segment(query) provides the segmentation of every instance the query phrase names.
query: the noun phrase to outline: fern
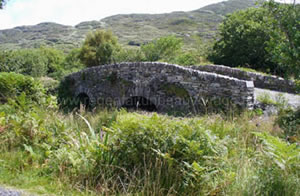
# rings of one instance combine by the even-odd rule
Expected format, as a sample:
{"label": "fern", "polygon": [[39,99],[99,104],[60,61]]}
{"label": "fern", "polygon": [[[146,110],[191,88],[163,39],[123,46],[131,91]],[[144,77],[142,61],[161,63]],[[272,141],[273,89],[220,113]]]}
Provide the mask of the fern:
{"label": "fern", "polygon": [[263,146],[263,152],[272,160],[273,160],[276,165],[283,170],[290,170],[295,168],[295,167],[299,169],[300,167],[300,150],[297,146],[296,144],[290,144],[276,137],[272,136],[267,133],[261,133],[255,132],[254,135],[255,135],[260,139],[262,140]]}

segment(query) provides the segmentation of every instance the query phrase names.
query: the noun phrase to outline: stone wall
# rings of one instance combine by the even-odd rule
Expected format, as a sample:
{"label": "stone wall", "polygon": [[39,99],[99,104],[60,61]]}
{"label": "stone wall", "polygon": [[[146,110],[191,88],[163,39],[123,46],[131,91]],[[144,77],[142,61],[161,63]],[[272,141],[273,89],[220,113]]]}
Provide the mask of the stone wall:
{"label": "stone wall", "polygon": [[246,81],[226,76],[204,72],[176,65],[161,63],[125,63],[109,65],[104,65],[85,69],[79,72],[67,76],[63,82],[66,89],[71,92],[71,96],[76,97],[83,93],[88,96],[92,105],[103,104],[107,105],[112,104],[120,108],[126,101],[132,97],[141,97],[145,98],[155,105],[158,112],[181,111],[186,113],[195,112],[195,108],[206,100],[217,100],[221,101],[230,100],[230,102],[243,108],[252,108],[254,100],[254,86],[252,81]]}
{"label": "stone wall", "polygon": [[207,65],[203,66],[191,66],[190,68],[201,71],[210,72],[228,76],[243,80],[249,80],[254,82],[254,86],[258,88],[268,89],[273,90],[284,92],[292,93],[296,93],[296,87],[293,81],[284,79],[279,77],[273,76],[264,75],[257,73],[243,71],[238,69],[220,65]]}

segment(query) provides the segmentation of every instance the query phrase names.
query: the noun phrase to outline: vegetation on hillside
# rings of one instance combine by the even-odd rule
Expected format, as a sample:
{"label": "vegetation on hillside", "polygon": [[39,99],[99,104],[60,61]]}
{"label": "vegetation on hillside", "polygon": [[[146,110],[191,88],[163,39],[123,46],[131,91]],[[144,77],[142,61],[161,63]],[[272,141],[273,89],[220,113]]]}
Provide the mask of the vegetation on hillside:
{"label": "vegetation on hillside", "polygon": [[254,6],[256,0],[231,0],[209,6],[189,12],[175,12],[164,14],[138,14],[116,15],[99,20],[82,22],[74,27],[49,22],[31,26],[23,26],[5,30],[0,30],[0,49],[9,50],[14,49],[38,47],[42,45],[49,47],[53,47],[67,51],[80,46],[88,33],[100,29],[110,29],[118,38],[121,44],[125,46],[132,46],[141,45],[158,38],[173,35],[182,38],[184,42],[189,48],[193,47],[193,36],[200,36],[204,42],[212,40],[217,31],[217,27],[222,21],[224,16],[237,10],[243,9]]}

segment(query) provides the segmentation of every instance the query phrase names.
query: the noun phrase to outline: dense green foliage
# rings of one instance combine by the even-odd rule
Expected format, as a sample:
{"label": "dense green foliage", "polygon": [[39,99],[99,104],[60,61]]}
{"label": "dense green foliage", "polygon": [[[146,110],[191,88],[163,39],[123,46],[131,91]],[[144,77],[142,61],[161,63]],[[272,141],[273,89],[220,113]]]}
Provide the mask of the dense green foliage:
{"label": "dense green foliage", "polygon": [[172,63],[182,65],[194,65],[201,64],[206,62],[206,57],[207,45],[201,42],[200,38],[196,36],[194,40],[195,42],[195,49],[189,50],[184,49],[182,39],[174,36],[165,36],[167,37],[162,37],[151,42],[143,45],[139,48],[129,49],[131,48],[122,48],[114,54],[113,59],[117,62],[140,62],[144,61],[153,62],[158,61]]}
{"label": "dense green foliage", "polygon": [[[30,171],[31,178],[39,180],[41,176],[49,176],[52,182],[61,181],[67,183],[63,186],[72,188],[82,192],[89,190],[94,193],[107,195],[126,194],[159,195],[266,195],[288,195],[295,196],[300,193],[299,184],[300,175],[299,170],[299,148],[270,134],[278,135],[276,129],[269,120],[260,122],[254,114],[246,113],[237,118],[226,120],[219,116],[184,118],[171,117],[155,114],[141,114],[118,111],[108,112],[104,110],[100,112],[62,115],[55,107],[48,104],[38,105],[30,102],[21,106],[11,103],[0,106],[0,137],[2,142],[0,148],[1,171],[10,173],[19,179]],[[1,181],[6,179],[0,171]],[[20,102],[20,97],[14,100]],[[10,158],[5,154],[10,153]]]}
{"label": "dense green foliage", "polygon": [[77,50],[74,50],[69,53],[69,55],[65,55],[62,51],[50,48],[41,47],[36,49],[23,49],[11,51],[0,51],[0,72],[14,72],[34,77],[38,77],[47,76],[52,77],[56,79],[60,79],[65,75],[72,72],[80,70],[83,66],[78,61],[78,54]]}
{"label": "dense green foliage", "polygon": [[222,64],[235,67],[238,66],[247,67],[281,76],[299,78],[300,74],[299,53],[300,44],[299,37],[300,27],[299,23],[300,19],[300,6],[296,5],[275,3],[274,1],[266,2],[261,8],[252,8],[234,13],[226,17],[220,28],[220,39],[214,43],[213,50],[209,56],[209,59],[218,64]]}
{"label": "dense green foliage", "polygon": [[33,78],[19,74],[14,73],[10,73],[0,72],[0,104],[1,104],[5,103],[11,99],[15,99],[20,96],[26,97],[28,102],[33,101],[34,101],[38,103],[44,99],[45,97],[44,90],[41,84],[33,79]]}
{"label": "dense green foliage", "polygon": [[291,110],[283,111],[279,116],[277,120],[277,122],[284,131],[286,136],[291,138],[291,142],[295,142],[300,141],[300,107],[299,109],[295,111]]}
{"label": "dense green foliage", "polygon": [[88,34],[84,42],[80,52],[79,57],[83,64],[84,64],[88,67],[96,66],[100,65],[109,64],[114,61],[113,60],[113,55],[119,48],[117,41],[117,38],[109,31],[108,31],[99,30],[92,33]]}
{"label": "dense green foliage", "polygon": [[270,27],[268,27],[266,23],[268,23],[266,16],[268,12],[262,8],[252,8],[247,10],[243,11],[236,12],[226,18],[220,28],[220,39],[215,43],[212,54],[210,54],[210,60],[217,64],[223,64],[229,66],[235,67],[240,66],[247,67],[263,71],[268,71],[274,73],[276,70],[276,66],[270,59],[270,55],[266,49],[267,43],[270,39]]}
{"label": "dense green foliage", "polygon": [[273,27],[280,29],[280,31],[270,31],[271,38],[268,42],[267,50],[272,56],[271,60],[276,63],[277,63],[280,68],[286,72],[285,75],[294,77],[300,79],[300,5],[293,4],[289,5],[285,4],[278,4],[272,0],[265,4],[266,9],[269,11],[272,22]]}
{"label": "dense green foliage", "polygon": [[116,53],[115,53],[114,57],[113,57],[116,62],[141,62],[145,61],[145,56],[144,54],[139,48],[135,49],[122,48]]}
{"label": "dense green foliage", "polygon": [[152,42],[142,46],[141,49],[144,54],[147,61],[156,61],[160,60],[167,61],[172,61],[176,56],[181,49],[182,47],[182,40],[173,36],[166,36],[168,37],[163,37]]}
{"label": "dense green foliage", "polygon": [[15,72],[24,74],[29,75],[34,77],[38,77],[46,75],[49,69],[48,64],[48,58],[43,55],[42,55],[40,50],[32,49],[22,49],[24,50],[12,51],[5,51],[1,52],[0,57],[1,64],[0,71],[7,72]]}
{"label": "dense green foliage", "polygon": [[[299,184],[300,175],[299,160],[300,153],[297,143],[299,135],[295,135],[294,144],[284,141],[286,135],[293,136],[290,132],[298,131],[298,113],[293,114],[289,113],[278,121],[286,132],[282,133],[271,119],[260,118],[253,112],[242,113],[239,117],[206,116],[202,117],[179,118],[147,113],[142,114],[119,111],[93,110],[92,114],[81,110],[79,114],[75,113],[63,114],[58,110],[53,97],[46,96],[40,84],[32,78],[14,73],[0,73],[0,89],[4,94],[6,99],[0,106],[0,159],[2,163],[0,169],[1,182],[8,182],[4,174],[9,173],[15,176],[30,175],[34,179],[38,180],[43,176],[48,176],[51,182],[65,182],[64,186],[81,192],[89,191],[96,194],[109,194],[180,195],[184,194],[193,195],[288,195],[295,196],[300,193]],[[42,83],[47,83],[48,78],[44,78]]]}

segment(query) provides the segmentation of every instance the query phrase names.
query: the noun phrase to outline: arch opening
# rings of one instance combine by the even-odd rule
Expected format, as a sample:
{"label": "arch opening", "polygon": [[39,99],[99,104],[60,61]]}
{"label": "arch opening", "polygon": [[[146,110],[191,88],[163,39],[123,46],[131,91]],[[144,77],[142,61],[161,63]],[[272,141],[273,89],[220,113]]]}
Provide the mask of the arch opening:
{"label": "arch opening", "polygon": [[133,96],[135,97],[131,97],[125,101],[125,103],[121,106],[124,108],[131,110],[141,110],[150,112],[154,112],[157,111],[155,104],[154,104],[149,100],[144,97],[140,96]]}
{"label": "arch opening", "polygon": [[81,106],[83,106],[87,109],[91,108],[90,107],[90,100],[89,96],[85,93],[80,93],[77,97],[78,101],[78,105],[77,105],[79,109]]}

